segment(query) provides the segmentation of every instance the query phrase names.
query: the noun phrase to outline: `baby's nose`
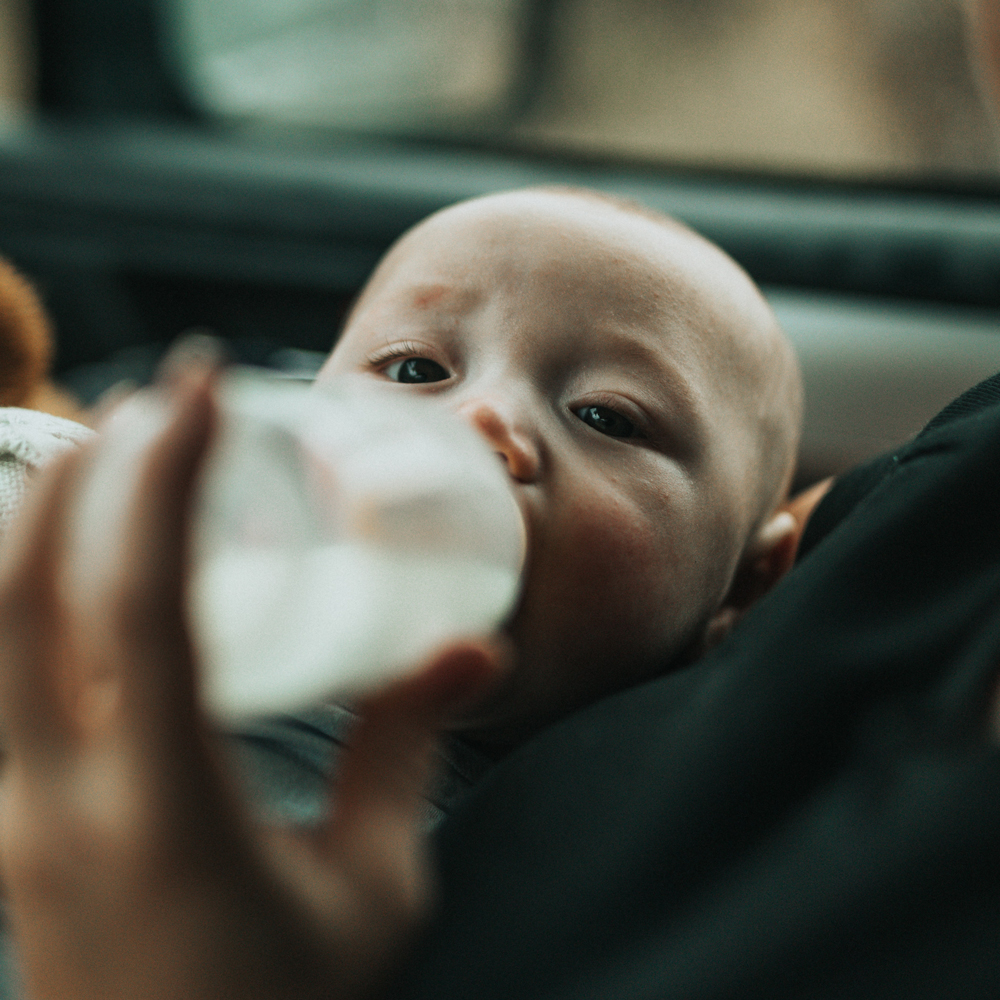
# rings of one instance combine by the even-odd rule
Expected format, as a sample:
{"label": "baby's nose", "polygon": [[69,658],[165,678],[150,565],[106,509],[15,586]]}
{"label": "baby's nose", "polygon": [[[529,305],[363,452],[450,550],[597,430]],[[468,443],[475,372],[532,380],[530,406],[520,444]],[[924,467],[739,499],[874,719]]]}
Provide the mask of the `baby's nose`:
{"label": "baby's nose", "polygon": [[466,402],[458,407],[458,414],[483,436],[487,442],[505,462],[512,478],[519,482],[529,483],[536,481],[540,468],[540,459],[537,447],[531,437],[515,427],[513,422],[503,414],[500,408],[484,400]]}

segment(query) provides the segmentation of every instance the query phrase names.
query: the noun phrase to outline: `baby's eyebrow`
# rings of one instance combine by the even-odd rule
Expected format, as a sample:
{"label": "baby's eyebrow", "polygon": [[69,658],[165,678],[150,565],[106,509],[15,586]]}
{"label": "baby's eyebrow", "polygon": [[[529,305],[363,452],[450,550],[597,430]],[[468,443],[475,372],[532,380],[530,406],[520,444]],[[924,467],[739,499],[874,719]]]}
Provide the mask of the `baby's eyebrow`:
{"label": "baby's eyebrow", "polygon": [[646,343],[633,333],[609,328],[602,333],[600,353],[605,361],[610,361],[649,388],[655,397],[664,402],[670,424],[686,450],[699,450],[704,437],[704,421],[699,404],[699,398],[688,378],[655,346]]}

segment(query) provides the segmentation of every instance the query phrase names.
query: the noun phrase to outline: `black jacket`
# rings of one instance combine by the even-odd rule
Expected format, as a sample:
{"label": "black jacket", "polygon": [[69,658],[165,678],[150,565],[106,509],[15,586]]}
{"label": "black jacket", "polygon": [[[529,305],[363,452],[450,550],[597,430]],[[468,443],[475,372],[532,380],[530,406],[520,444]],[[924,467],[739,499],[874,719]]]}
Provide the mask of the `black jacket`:
{"label": "black jacket", "polygon": [[437,846],[443,883],[439,913],[395,986],[394,997],[484,1000],[547,998],[767,998],[995,998],[1000,992],[1000,742],[990,734],[990,702],[1000,671],[1000,390],[996,378],[963,397],[907,446],[847,478],[818,510],[804,559],[714,654],[686,669],[600,702],[544,732],[496,766],[441,828]]}

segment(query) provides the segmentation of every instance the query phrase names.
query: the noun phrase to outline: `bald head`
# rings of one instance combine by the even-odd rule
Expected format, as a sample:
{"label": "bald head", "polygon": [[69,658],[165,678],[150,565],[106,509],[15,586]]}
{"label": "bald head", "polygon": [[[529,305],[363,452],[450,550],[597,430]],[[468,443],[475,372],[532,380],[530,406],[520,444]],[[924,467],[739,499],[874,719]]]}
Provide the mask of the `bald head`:
{"label": "bald head", "polygon": [[801,406],[797,364],[768,306],[748,276],[721,250],[670,218],[602,195],[565,189],[527,189],[468,201],[439,212],[404,235],[386,255],[360,297],[321,378],[357,370],[435,398],[475,426],[507,464],[528,524],[528,573],[521,603],[507,630],[517,649],[518,669],[474,724],[479,727],[540,723],[584,701],[659,671],[697,643],[726,600],[741,563],[754,544],[790,480],[796,447]]}
{"label": "bald head", "polygon": [[[704,370],[703,392],[712,392],[720,432],[717,445],[729,466],[747,471],[745,486],[754,500],[746,531],[761,523],[786,495],[794,470],[802,419],[802,386],[798,361],[769,304],[743,269],[719,248],[677,220],[632,200],[582,188],[546,186],[501,193],[463,202],[432,215],[402,237],[385,256],[357,302],[355,315],[379,297],[386,283],[412,264],[429,235],[473,230],[486,218],[505,218],[528,239],[532,227],[552,228],[585,219],[584,228],[600,229],[624,245],[647,253],[657,289],[637,274],[620,284],[618,309],[646,310],[644,321],[668,337],[676,333],[677,321],[681,316],[697,335],[691,346]],[[605,276],[594,273],[594,283]]]}
{"label": "bald head", "polygon": [[[732,438],[733,462],[752,461],[757,470],[755,492],[758,520],[765,518],[785,496],[792,480],[801,430],[803,399],[801,372],[795,352],[762,293],[746,272],[724,251],[678,220],[633,200],[579,188],[542,187],[533,190],[543,193],[583,199],[645,220],[670,232],[675,246],[681,248],[675,259],[688,268],[693,284],[692,309],[700,308],[696,298],[701,297],[701,319],[707,363],[717,368],[722,380],[722,390],[732,405],[732,427],[745,427],[745,436]],[[688,256],[682,247],[686,241],[691,246]]]}

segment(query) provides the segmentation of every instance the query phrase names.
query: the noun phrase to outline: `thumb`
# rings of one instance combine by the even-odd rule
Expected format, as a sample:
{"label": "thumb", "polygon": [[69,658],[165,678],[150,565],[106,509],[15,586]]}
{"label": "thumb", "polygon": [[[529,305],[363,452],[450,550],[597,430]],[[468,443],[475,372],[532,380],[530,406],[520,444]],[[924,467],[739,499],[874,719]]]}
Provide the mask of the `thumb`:
{"label": "thumb", "polygon": [[348,837],[369,845],[392,838],[400,838],[398,846],[409,839],[411,827],[418,838],[422,802],[432,770],[437,737],[458,711],[477,698],[502,670],[503,658],[501,647],[483,642],[456,643],[442,650],[419,671],[356,706],[360,718],[337,776],[336,811],[330,825],[339,838]]}
{"label": "thumb", "polygon": [[432,770],[437,736],[452,716],[483,691],[501,670],[501,648],[471,641],[447,647],[417,673],[356,706],[360,719],[339,765],[333,814],[310,840],[312,858],[326,870],[327,908],[345,934],[338,947],[346,974],[386,963],[425,915],[431,900],[432,883],[423,818],[423,799]]}

